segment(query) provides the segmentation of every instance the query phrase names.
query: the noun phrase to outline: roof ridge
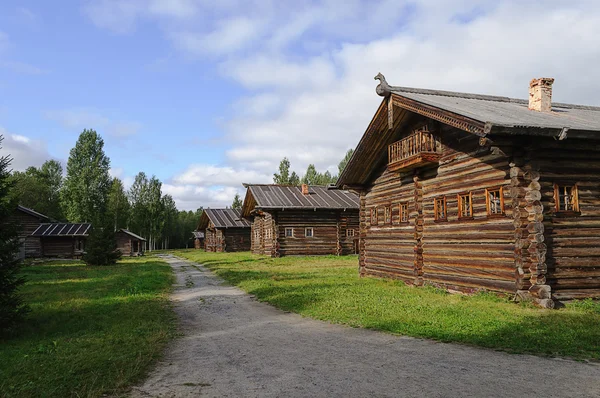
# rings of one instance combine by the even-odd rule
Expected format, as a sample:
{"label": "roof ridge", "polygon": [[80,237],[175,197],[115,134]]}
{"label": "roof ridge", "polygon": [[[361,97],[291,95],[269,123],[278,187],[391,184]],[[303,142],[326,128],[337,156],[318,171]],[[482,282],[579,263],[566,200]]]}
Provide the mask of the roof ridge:
{"label": "roof ridge", "polygon": [[[439,90],[417,88],[396,86],[391,86],[391,92],[401,95],[402,92],[417,94],[432,95],[459,98],[481,100],[522,104],[527,105],[529,104],[528,100],[521,99],[502,96],[469,93]],[[552,102],[552,107],[571,109],[576,109],[600,111],[600,106],[582,105],[556,102]]]}

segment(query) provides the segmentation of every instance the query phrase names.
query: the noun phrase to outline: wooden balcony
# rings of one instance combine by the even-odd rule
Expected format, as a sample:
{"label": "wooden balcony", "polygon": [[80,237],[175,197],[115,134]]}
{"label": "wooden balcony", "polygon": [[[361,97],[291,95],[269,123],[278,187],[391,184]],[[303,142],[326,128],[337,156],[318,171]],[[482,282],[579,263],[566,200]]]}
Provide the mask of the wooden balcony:
{"label": "wooden balcony", "polygon": [[388,146],[388,169],[391,171],[405,171],[420,167],[439,163],[439,159],[441,155],[441,146],[439,142],[432,133],[425,131],[417,131],[409,136]]}

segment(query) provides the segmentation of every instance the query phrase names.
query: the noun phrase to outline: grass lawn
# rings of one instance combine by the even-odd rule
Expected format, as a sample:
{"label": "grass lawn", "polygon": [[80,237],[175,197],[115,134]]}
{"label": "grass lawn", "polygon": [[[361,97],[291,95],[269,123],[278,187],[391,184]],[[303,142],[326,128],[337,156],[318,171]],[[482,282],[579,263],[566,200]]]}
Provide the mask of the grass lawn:
{"label": "grass lawn", "polygon": [[352,326],[376,329],[398,334],[433,339],[445,342],[460,342],[512,352],[586,359],[600,359],[600,302],[586,301],[570,304],[560,310],[542,310],[526,304],[517,304],[491,294],[481,294],[474,296],[451,295],[441,290],[427,287],[416,288],[408,286],[399,281],[358,277],[357,256],[337,257],[287,257],[276,259],[244,253],[207,253],[196,250],[174,251],[176,255],[202,263],[229,282],[256,296],[259,300],[268,302],[280,308],[314,318]]}
{"label": "grass lawn", "polygon": [[142,377],[173,335],[176,327],[175,317],[167,299],[174,279],[169,265],[155,258],[144,257],[123,260],[113,267],[88,267],[79,262],[58,261],[22,268],[27,282],[20,291],[31,309],[17,336],[0,341],[0,397],[82,397],[99,396],[105,393],[117,394]]}

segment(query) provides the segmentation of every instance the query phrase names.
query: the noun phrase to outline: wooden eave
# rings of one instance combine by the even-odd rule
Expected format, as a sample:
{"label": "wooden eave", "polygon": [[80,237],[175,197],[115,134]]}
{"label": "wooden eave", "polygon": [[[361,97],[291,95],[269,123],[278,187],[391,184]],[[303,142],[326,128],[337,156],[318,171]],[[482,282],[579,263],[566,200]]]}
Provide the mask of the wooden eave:
{"label": "wooden eave", "polygon": [[431,152],[421,152],[417,154],[410,157],[397,162],[391,163],[387,166],[389,171],[400,171],[405,172],[416,168],[430,165],[439,164],[439,160],[441,156],[441,153]]}
{"label": "wooden eave", "polygon": [[256,201],[254,197],[248,184],[244,184],[244,185],[247,189],[246,188],[246,193],[242,207],[241,212],[241,217],[251,217],[254,215],[253,213],[256,207]]}

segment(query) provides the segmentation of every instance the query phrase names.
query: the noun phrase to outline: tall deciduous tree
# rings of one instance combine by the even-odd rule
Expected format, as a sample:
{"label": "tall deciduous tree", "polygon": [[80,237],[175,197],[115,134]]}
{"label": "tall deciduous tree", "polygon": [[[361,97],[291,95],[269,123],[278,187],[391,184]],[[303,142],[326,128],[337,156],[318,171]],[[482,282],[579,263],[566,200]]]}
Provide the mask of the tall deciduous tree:
{"label": "tall deciduous tree", "polygon": [[241,210],[243,203],[238,193],[237,192],[233,200],[231,208],[234,209]]}
{"label": "tall deciduous tree", "polygon": [[130,188],[129,193],[129,198],[131,206],[131,212],[130,223],[132,231],[143,235],[147,234],[149,229],[148,198],[148,178],[144,172],[140,172],[135,177],[134,182]]}
{"label": "tall deciduous tree", "polygon": [[[23,315],[26,310],[18,293],[18,288],[24,281],[19,275],[20,264],[17,258],[17,254],[19,250],[19,243],[17,231],[17,227],[11,219],[17,205],[15,198],[11,193],[13,183],[10,178],[10,166],[11,160],[7,155],[0,158],[0,331],[8,330]],[[3,138],[0,134],[0,149]]]}
{"label": "tall deciduous tree", "polygon": [[128,198],[125,192],[123,184],[121,180],[115,177],[112,181],[107,204],[109,216],[113,223],[114,231],[116,231],[121,228],[128,228],[130,206]]}
{"label": "tall deciduous tree", "polygon": [[73,222],[91,222],[100,225],[104,225],[103,219],[106,215],[108,196],[111,185],[111,180],[109,175],[110,161],[104,152],[104,141],[96,131],[86,129],[80,135],[75,147],[71,150],[67,166],[67,174],[62,192],[62,199],[67,219]]}
{"label": "tall deciduous tree", "polygon": [[290,175],[290,167],[291,165],[289,159],[285,157],[281,160],[279,167],[279,173],[275,173],[273,180],[275,184],[284,185],[300,185],[300,179],[298,175],[292,171]]}
{"label": "tall deciduous tree", "polygon": [[48,160],[40,168],[32,167],[27,168],[25,172],[14,172],[12,178],[15,184],[13,192],[20,204],[33,209],[39,212],[57,220],[62,220],[64,217],[61,205],[60,196],[63,180],[63,169],[60,163],[55,160]]}

